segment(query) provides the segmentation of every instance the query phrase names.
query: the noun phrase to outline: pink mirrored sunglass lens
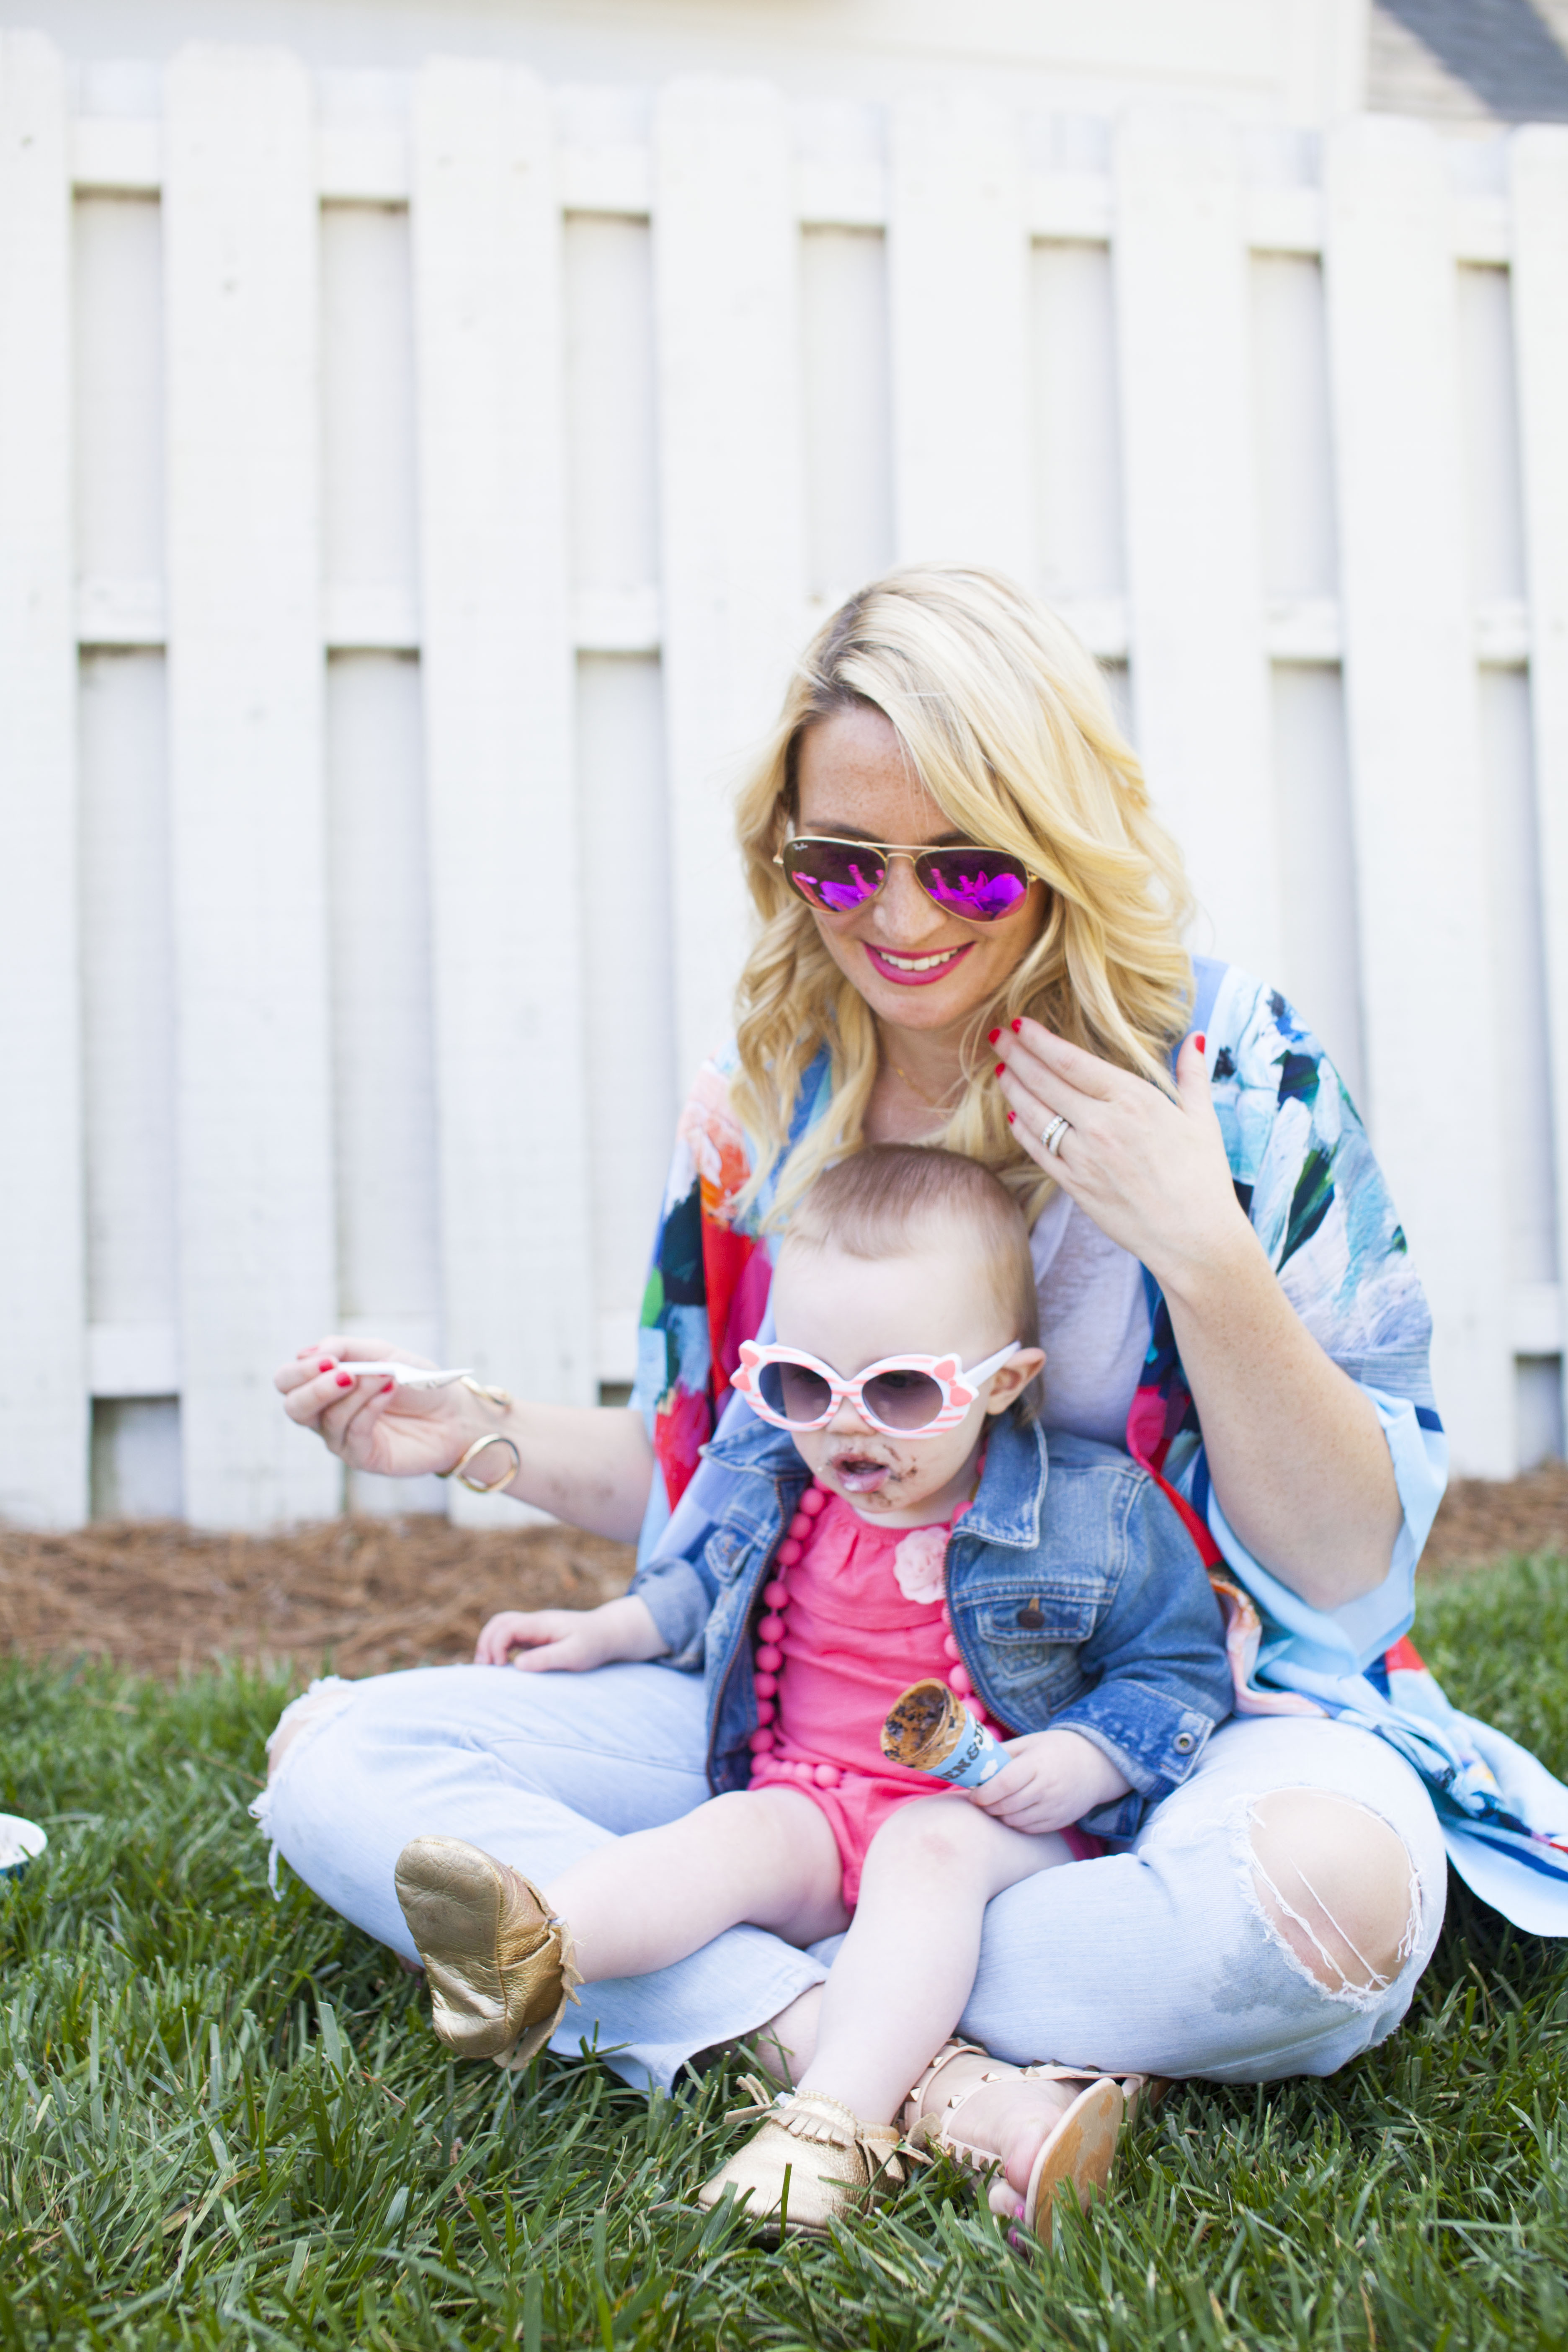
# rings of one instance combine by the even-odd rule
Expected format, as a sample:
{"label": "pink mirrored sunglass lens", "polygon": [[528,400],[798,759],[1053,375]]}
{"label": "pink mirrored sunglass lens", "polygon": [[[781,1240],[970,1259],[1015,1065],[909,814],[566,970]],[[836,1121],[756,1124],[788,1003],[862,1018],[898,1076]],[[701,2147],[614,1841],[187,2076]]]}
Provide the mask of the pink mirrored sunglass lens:
{"label": "pink mirrored sunglass lens", "polygon": [[848,911],[864,904],[882,887],[887,865],[875,852],[837,848],[828,845],[813,845],[809,851],[786,854],[786,872],[798,889],[812,904],[830,912]]}
{"label": "pink mirrored sunglass lens", "polygon": [[970,921],[994,921],[1013,912],[1027,893],[1027,876],[1016,861],[960,853],[941,857],[933,854],[918,860],[917,874],[928,895],[942,908]]}

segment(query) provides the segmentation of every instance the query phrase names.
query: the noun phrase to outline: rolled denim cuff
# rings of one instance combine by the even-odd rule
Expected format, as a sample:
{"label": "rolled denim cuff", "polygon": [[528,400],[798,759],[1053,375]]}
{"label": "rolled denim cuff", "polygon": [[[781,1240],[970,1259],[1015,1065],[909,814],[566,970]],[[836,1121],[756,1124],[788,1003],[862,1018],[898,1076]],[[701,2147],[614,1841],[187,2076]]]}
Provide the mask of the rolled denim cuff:
{"label": "rolled denim cuff", "polygon": [[1156,1801],[1173,1791],[1193,1771],[1214,1728],[1216,1718],[1142,1684],[1123,1691],[1110,1683],[1085,1694],[1051,1720],[1051,1729],[1072,1729],[1101,1750],[1143,1798]]}
{"label": "rolled denim cuff", "polygon": [[628,1591],[646,1605],[669,1653],[661,1663],[689,1671],[701,1670],[705,1662],[705,1634],[712,1606],[710,1596],[700,1577],[689,1562],[679,1559],[637,1573]]}
{"label": "rolled denim cuff", "polygon": [[1077,1826],[1102,1838],[1124,1841],[1134,1836],[1153,1807],[1154,1801],[1134,1790],[1094,1810],[1081,1818]]}

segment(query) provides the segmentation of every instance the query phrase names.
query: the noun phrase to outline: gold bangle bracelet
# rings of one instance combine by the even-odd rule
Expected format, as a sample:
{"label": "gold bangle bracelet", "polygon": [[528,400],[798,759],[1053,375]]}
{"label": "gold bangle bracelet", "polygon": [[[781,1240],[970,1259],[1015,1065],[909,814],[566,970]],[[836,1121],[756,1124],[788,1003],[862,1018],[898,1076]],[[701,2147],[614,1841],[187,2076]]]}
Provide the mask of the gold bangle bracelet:
{"label": "gold bangle bracelet", "polygon": [[[470,1445],[448,1472],[436,1474],[442,1478],[456,1477],[468,1491],[481,1495],[494,1495],[506,1488],[521,1471],[521,1452],[513,1440],[499,1432],[482,1435]],[[513,1457],[513,1467],[498,1480],[486,1484],[466,1475],[468,1466],[484,1449],[496,1444],[506,1445]]]}

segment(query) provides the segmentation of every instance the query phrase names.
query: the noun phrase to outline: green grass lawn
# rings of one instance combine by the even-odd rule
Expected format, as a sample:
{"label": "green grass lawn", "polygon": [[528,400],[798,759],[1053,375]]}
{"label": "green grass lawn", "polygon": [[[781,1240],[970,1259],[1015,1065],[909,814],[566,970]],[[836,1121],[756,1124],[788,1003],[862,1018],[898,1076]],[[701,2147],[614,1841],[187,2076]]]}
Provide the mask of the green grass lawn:
{"label": "green grass lawn", "polygon": [[[220,2345],[622,2347],[1081,2347],[1568,2345],[1568,2162],[1559,2116],[1568,2080],[1568,1948],[1515,1936],[1461,1895],[1405,2031],[1330,2083],[1177,2092],[1128,2139],[1114,2200],[1031,2266],[1012,2254],[949,2168],[923,2172],[890,2213],[845,2229],[834,2243],[768,2252],[725,2214],[703,2219],[682,2203],[723,2151],[735,2072],[710,2074],[689,2098],[647,2100],[595,2063],[547,2061],[519,2078],[445,2061],[410,1981],[289,1876],[275,1905],[247,1807],[284,1685],[237,1674],[163,1686],[11,1664],[0,1668],[4,1808],[43,1820],[51,1853],[0,1897],[4,2020],[0,2029],[0,2347]],[[1425,1601],[1416,1637],[1452,1696],[1568,1769],[1568,1562],[1521,1564],[1439,1590]]]}

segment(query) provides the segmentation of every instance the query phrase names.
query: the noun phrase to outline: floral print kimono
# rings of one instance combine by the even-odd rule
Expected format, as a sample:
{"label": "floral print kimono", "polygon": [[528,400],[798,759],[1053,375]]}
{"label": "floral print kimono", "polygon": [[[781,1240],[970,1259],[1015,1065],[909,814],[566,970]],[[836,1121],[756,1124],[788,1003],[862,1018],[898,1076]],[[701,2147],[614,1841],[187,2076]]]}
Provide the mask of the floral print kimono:
{"label": "floral print kimono", "polygon": [[[1429,1381],[1430,1312],[1361,1119],[1332,1063],[1285,1000],[1235,967],[1197,958],[1192,1028],[1204,1030],[1213,1090],[1237,1192],[1291,1304],[1315,1339],[1373,1402],[1388,1444],[1405,1517],[1385,1580],[1375,1591],[1330,1613],[1311,1607],[1255,1560],[1228,1525],[1210,1483],[1201,1430],[1163,1297],[1146,1272],[1152,1338],[1126,1425],[1127,1450],[1169,1494],[1204,1558],[1226,1611],[1237,1713],[1328,1713],[1391,1741],[1426,1781],[1456,1868],[1485,1900],[1533,1933],[1568,1934],[1568,1792],[1527,1750],[1452,1707],[1410,1643],[1415,1570],[1447,1479],[1447,1447]],[[733,1208],[752,1168],[752,1150],[729,1105],[732,1052],[703,1066],[681,1118],[641,1317],[637,1402],[648,1423],[658,1467],[639,1556],[649,1559],[671,1510],[700,1474],[700,1452],[726,1409],[744,1410],[728,1387],[742,1339],[756,1336],[766,1313],[773,1268],[762,1226],[768,1195],[743,1217]],[[826,1047],[807,1070],[792,1121],[792,1146],[825,1111],[830,1086]]]}

